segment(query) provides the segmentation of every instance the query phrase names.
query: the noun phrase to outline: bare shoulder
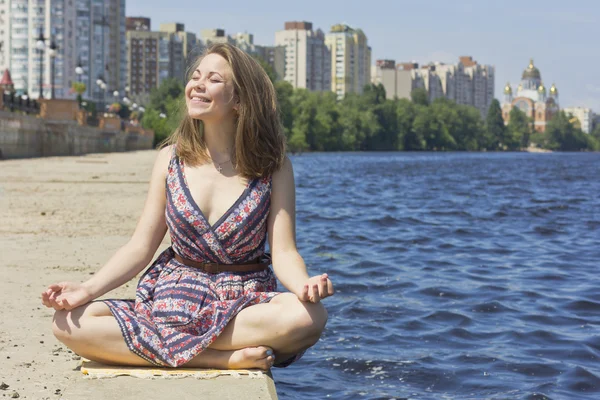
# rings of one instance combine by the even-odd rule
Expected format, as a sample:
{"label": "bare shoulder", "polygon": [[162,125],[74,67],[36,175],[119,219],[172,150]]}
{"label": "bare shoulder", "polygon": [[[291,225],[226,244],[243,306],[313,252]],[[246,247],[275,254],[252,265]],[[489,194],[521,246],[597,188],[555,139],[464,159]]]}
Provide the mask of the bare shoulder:
{"label": "bare shoulder", "polygon": [[172,155],[173,149],[173,145],[169,145],[164,147],[160,149],[156,158],[155,165],[155,169],[160,169],[158,170],[164,171],[165,175]]}
{"label": "bare shoulder", "polygon": [[171,156],[173,151],[173,145],[169,145],[164,147],[159,150],[158,157],[159,159],[163,159],[165,158],[170,159]]}
{"label": "bare shoulder", "polygon": [[286,156],[283,163],[282,167],[273,174],[273,180],[276,185],[277,182],[288,181],[293,178],[293,166],[291,160]]}

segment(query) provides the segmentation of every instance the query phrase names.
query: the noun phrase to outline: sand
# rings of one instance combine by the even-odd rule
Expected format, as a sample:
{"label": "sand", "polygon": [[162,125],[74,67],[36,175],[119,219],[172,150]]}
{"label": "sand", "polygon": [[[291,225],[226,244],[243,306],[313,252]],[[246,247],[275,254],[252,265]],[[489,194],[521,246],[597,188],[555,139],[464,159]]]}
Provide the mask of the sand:
{"label": "sand", "polygon": [[[166,385],[163,381],[124,377],[100,380],[85,379],[79,370],[80,358],[55,339],[51,332],[52,310],[41,305],[40,294],[48,284],[64,280],[83,281],[103,265],[118,248],[126,243],[134,229],[143,208],[156,150],[125,153],[95,154],[83,156],[1,161],[0,167],[0,298],[2,302],[0,332],[0,394],[7,398],[46,399],[82,398],[87,391],[86,399],[103,399],[154,398],[161,391],[173,393],[170,384],[179,387],[180,379]],[[185,382],[186,393],[204,393],[203,398],[231,398],[272,398],[272,394],[266,393],[264,380],[221,377],[208,383],[191,379]],[[108,294],[104,298],[134,298],[136,279]],[[169,245],[168,234],[156,254]],[[220,391],[225,386],[227,393]]]}

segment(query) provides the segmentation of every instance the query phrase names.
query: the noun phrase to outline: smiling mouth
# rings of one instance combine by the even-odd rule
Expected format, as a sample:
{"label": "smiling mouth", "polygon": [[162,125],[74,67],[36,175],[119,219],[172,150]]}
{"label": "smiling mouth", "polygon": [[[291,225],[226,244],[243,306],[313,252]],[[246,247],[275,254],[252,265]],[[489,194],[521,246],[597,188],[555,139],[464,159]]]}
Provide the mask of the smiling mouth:
{"label": "smiling mouth", "polygon": [[191,100],[197,102],[210,103],[210,100],[203,98],[196,97],[192,97]]}

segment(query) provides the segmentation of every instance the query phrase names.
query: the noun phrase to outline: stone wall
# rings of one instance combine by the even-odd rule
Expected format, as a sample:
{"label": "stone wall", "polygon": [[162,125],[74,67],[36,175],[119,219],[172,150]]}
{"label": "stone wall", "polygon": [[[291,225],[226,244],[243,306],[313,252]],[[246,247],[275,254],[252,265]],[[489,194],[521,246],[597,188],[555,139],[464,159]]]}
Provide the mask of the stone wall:
{"label": "stone wall", "polygon": [[91,153],[116,152],[151,149],[153,142],[153,132],[141,129],[134,131],[122,131],[118,129],[103,129],[80,125],[74,120],[68,121],[46,120],[41,118],[0,111],[0,159],[77,155]]}

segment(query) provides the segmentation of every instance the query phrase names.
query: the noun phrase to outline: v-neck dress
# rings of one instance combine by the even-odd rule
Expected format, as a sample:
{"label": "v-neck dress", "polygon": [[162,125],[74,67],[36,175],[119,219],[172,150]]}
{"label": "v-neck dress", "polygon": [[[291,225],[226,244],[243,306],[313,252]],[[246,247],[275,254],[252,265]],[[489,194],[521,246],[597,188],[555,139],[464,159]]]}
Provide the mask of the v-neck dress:
{"label": "v-neck dress", "polygon": [[[166,182],[166,219],[172,245],[161,253],[141,277],[137,287],[135,300],[104,300],[117,320],[128,348],[138,356],[156,365],[175,367],[182,366],[211,345],[232,319],[245,307],[268,302],[278,294],[276,280],[271,268],[258,272],[209,274],[179,262],[174,258],[175,254],[194,261],[227,264],[238,264],[265,257],[265,246],[267,231],[267,220],[270,207],[271,177],[250,180],[245,191],[222,217],[211,226],[193,199],[185,178],[185,167],[182,161],[173,154],[169,166]],[[299,355],[278,366],[286,366],[298,359]]]}

